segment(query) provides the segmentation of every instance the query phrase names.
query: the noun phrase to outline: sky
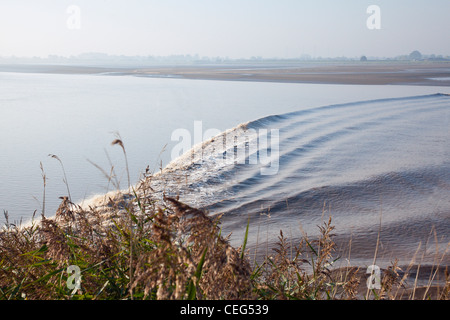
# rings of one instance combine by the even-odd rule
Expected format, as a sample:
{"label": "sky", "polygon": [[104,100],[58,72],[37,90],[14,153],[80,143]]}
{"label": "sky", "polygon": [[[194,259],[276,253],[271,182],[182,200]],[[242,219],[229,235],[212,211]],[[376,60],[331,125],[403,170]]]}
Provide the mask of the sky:
{"label": "sky", "polygon": [[[164,56],[178,54],[187,54],[212,57],[247,58],[258,56],[264,58],[293,58],[308,54],[312,57],[357,57],[363,55],[378,57],[390,57],[407,54],[417,49],[423,54],[450,55],[450,0],[308,0],[79,0],[0,0],[0,56],[43,57],[50,55],[72,56],[87,52],[99,52],[116,55]],[[371,5],[376,5],[380,11],[366,11]]]}

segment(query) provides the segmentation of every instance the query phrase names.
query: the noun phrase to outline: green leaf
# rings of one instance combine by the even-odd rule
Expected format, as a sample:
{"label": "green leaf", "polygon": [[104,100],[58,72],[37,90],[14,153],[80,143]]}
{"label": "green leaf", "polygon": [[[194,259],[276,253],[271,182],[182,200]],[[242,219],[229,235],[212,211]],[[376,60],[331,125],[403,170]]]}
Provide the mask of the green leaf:
{"label": "green leaf", "polygon": [[208,247],[206,247],[204,251],[197,267],[197,269],[195,275],[197,279],[197,283],[198,285],[202,272],[203,266],[205,259]]}
{"label": "green leaf", "polygon": [[246,228],[245,236],[243,241],[242,250],[240,256],[241,259],[245,258],[244,257],[245,250],[247,243],[248,239],[248,235],[250,219],[249,217],[248,220]]}
{"label": "green leaf", "polygon": [[31,283],[32,284],[37,283],[35,282],[39,282],[43,280],[46,280],[52,276],[61,272],[65,270],[67,268],[60,268],[62,269],[58,269],[47,274],[36,280]]}
{"label": "green leaf", "polygon": [[199,262],[197,266],[196,272],[195,273],[196,281],[195,285],[192,279],[189,283],[187,291],[188,295],[187,299],[190,300],[195,300],[196,298],[196,289],[198,286],[202,273],[202,271],[207,251],[208,248],[206,247]]}
{"label": "green leaf", "polygon": [[191,279],[188,285],[187,292],[188,296],[187,297],[188,300],[195,300],[196,296],[196,288],[194,284],[192,279]]}
{"label": "green leaf", "polygon": [[318,256],[318,255],[317,251],[313,248],[310,242],[306,239],[305,240],[308,246],[315,255]]}
{"label": "green leaf", "polygon": [[142,213],[145,213],[145,211],[141,203],[140,199],[137,194],[134,188],[132,188],[133,192],[134,195],[138,204],[138,206]]}
{"label": "green leaf", "polygon": [[40,254],[48,250],[48,248],[46,244],[45,244],[38,249],[33,251],[27,252],[23,254],[24,256],[27,255],[34,256],[38,254]]}

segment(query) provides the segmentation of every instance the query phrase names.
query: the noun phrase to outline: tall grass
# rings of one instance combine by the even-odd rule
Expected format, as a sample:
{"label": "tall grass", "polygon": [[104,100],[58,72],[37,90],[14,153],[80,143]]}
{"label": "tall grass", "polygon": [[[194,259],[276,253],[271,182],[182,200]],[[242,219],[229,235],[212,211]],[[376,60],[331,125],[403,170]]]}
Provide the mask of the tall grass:
{"label": "tall grass", "polygon": [[[118,191],[105,197],[104,205],[83,207],[72,202],[70,196],[62,197],[62,201],[53,218],[46,217],[44,204],[41,219],[24,226],[11,224],[5,211],[6,222],[0,232],[0,299],[208,299],[416,299],[420,298],[449,299],[450,277],[445,268],[445,286],[439,287],[413,288],[413,292],[404,289],[404,277],[396,263],[384,270],[380,289],[372,290],[367,294],[365,270],[355,267],[335,268],[337,256],[332,217],[319,226],[319,236],[312,240],[305,234],[295,246],[281,231],[277,243],[260,262],[250,262],[251,253],[246,249],[249,223],[241,247],[235,248],[221,232],[220,217],[211,218],[202,211],[189,206],[174,198],[166,197],[157,202],[153,197],[149,182],[153,177],[147,170],[140,183],[124,192]],[[68,268],[73,265],[81,269],[80,287],[73,290],[74,276]],[[115,140],[114,144],[121,146],[126,160],[126,152],[121,140]],[[45,190],[45,173],[41,167]]]}

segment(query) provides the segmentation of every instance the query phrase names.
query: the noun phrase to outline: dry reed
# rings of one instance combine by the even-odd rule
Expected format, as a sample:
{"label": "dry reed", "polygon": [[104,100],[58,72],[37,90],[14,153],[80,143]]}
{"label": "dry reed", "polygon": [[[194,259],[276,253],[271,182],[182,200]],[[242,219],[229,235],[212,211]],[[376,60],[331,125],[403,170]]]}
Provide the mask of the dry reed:
{"label": "dry reed", "polygon": [[[242,246],[238,249],[231,246],[227,237],[221,236],[220,217],[214,218],[171,197],[164,197],[161,202],[154,200],[149,182],[153,177],[147,170],[136,190],[131,188],[125,193],[117,192],[114,196],[106,197],[103,206],[82,207],[71,202],[70,196],[61,197],[62,201],[53,218],[45,217],[44,204],[41,219],[25,226],[11,224],[5,211],[6,224],[0,232],[0,299],[224,299],[358,299],[365,296],[367,274],[358,267],[334,268],[337,252],[333,236],[334,228],[331,217],[319,227],[319,237],[311,239],[305,234],[295,246],[281,231],[272,256],[269,251],[262,263],[250,262],[250,254],[246,247],[246,235]],[[446,267],[440,269],[445,276],[445,285],[440,287],[414,288],[413,294],[404,290],[405,277],[395,261],[390,267],[384,270],[380,289],[371,291],[373,299],[417,299],[421,289],[422,298],[449,299],[450,277]],[[81,286],[74,291],[70,285],[73,278],[67,268],[72,265],[78,266],[81,271]],[[112,142],[122,147],[126,160],[126,155],[122,140]],[[44,198],[46,174],[41,166],[44,183]],[[62,165],[66,183],[64,168],[60,159],[53,155]]]}

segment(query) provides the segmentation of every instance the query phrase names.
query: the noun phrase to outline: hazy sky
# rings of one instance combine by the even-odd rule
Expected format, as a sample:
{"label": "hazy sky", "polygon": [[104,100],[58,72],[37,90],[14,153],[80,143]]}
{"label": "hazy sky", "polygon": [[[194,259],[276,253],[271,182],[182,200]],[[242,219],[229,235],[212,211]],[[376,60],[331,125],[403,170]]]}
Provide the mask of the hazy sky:
{"label": "hazy sky", "polygon": [[[333,57],[342,56],[357,57],[361,55],[384,57],[407,54],[416,49],[425,54],[435,54],[450,55],[450,0],[312,0],[308,1],[294,0],[123,0],[0,0],[0,56],[45,56],[52,54],[67,56],[88,52],[102,52],[110,54],[144,55],[197,54],[201,56],[217,56],[233,58],[247,58],[253,56],[290,58],[308,54],[314,57]],[[371,15],[365,11],[371,4],[380,7],[380,29],[368,29],[366,22]]]}

